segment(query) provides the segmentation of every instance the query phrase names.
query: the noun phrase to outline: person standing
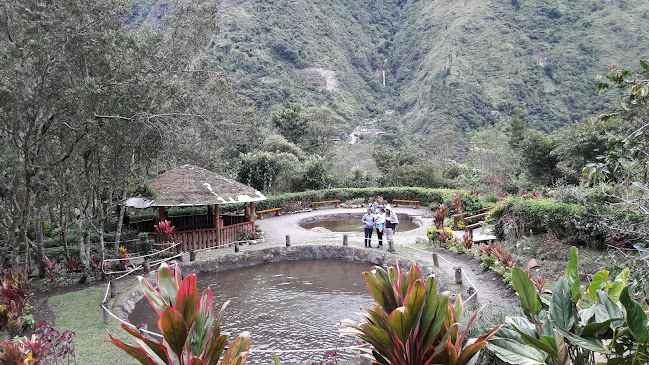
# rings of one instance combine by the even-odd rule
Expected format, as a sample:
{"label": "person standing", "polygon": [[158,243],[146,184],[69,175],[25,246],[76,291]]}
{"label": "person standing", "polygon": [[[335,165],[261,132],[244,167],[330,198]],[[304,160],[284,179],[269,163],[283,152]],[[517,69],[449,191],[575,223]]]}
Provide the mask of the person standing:
{"label": "person standing", "polygon": [[380,207],[379,212],[379,213],[374,216],[375,220],[375,226],[378,239],[378,244],[377,248],[379,249],[383,249],[383,234],[385,227],[385,209]]}
{"label": "person standing", "polygon": [[365,243],[365,247],[371,247],[371,239],[375,223],[375,218],[370,208],[368,208],[367,213],[363,216],[361,220],[364,225]]}
{"label": "person standing", "polygon": [[389,245],[388,250],[390,252],[394,252],[394,244],[393,239],[394,233],[399,222],[397,214],[391,210],[390,204],[386,204],[385,211],[386,211],[385,218],[385,225],[386,239]]}
{"label": "person standing", "polygon": [[371,205],[372,214],[377,214],[379,206],[379,205],[377,201],[378,198],[374,198],[373,203]]}

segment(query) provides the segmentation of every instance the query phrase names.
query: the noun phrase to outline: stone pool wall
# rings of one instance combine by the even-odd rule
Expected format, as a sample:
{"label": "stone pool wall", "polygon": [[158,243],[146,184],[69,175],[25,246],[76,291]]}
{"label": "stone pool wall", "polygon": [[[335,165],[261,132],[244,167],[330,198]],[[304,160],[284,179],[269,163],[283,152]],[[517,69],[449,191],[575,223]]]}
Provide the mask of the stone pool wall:
{"label": "stone pool wall", "polygon": [[[268,263],[287,261],[316,260],[333,260],[364,263],[381,266],[398,266],[408,269],[411,265],[411,261],[398,258],[388,252],[347,246],[315,245],[307,246],[275,247],[218,255],[212,258],[199,261],[180,263],[183,274],[197,274],[205,272],[217,272]],[[136,303],[144,298],[139,282],[119,295],[114,304],[112,310],[114,314],[123,319],[128,320],[128,317],[134,309]],[[437,274],[438,289],[448,288],[447,281],[443,277]],[[434,274],[433,268],[417,265],[423,275]],[[147,278],[152,284],[156,280],[155,273],[151,273]]]}

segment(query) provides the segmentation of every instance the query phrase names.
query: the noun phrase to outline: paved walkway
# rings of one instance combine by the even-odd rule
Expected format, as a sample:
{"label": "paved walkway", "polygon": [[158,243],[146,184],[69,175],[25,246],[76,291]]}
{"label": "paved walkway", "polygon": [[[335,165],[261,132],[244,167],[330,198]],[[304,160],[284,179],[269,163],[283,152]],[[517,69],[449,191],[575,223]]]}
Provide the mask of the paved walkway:
{"label": "paved walkway", "polygon": [[[334,214],[356,214],[361,215],[365,213],[368,208],[321,208],[313,211],[277,216],[270,214],[263,219],[255,221],[264,232],[266,243],[283,243],[286,239],[286,235],[290,235],[291,242],[336,241],[342,242],[343,233],[330,231],[320,228],[309,230],[301,227],[299,223],[303,220],[318,216],[324,216]],[[427,241],[427,229],[433,226],[430,209],[424,206],[417,209],[409,207],[395,207],[394,211],[399,214],[407,214],[414,220],[420,222],[420,228],[408,231],[401,231],[398,226],[394,238],[395,244],[408,244],[416,242],[417,238]],[[484,232],[480,229],[474,231],[474,240],[479,241],[490,239],[496,239],[488,232]],[[351,232],[347,234],[350,242],[363,242],[364,238],[363,232]],[[464,231],[456,231],[456,235],[463,235]],[[373,234],[373,241],[376,241],[376,234]]]}

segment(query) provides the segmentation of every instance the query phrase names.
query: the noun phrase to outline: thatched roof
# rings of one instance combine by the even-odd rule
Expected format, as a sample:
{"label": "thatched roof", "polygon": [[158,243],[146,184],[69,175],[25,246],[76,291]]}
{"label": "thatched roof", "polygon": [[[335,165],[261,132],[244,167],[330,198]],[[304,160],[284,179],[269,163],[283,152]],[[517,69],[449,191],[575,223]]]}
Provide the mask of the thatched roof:
{"label": "thatched roof", "polygon": [[125,205],[137,208],[171,206],[194,206],[251,202],[265,200],[267,199],[263,194],[255,189],[202,168],[191,165],[184,165],[168,171],[154,178],[150,182],[156,193],[155,198],[144,198],[140,197],[127,199]]}

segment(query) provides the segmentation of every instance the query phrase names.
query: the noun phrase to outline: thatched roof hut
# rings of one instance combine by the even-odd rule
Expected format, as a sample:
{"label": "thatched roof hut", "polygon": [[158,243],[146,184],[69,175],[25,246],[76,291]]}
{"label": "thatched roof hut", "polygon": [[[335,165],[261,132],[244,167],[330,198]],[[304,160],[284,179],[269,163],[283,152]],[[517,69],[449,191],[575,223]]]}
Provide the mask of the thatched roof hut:
{"label": "thatched roof hut", "polygon": [[[154,197],[149,198],[141,197],[128,198],[125,202],[126,206],[140,209],[152,207],[158,207],[158,218],[135,222],[136,229],[145,232],[149,232],[160,242],[170,239],[174,242],[182,242],[182,249],[186,251],[220,246],[238,240],[242,232],[254,232],[254,219],[255,211],[254,202],[267,199],[264,195],[255,189],[202,168],[191,165],[184,165],[168,171],[152,179],[150,183],[154,191]],[[207,211],[202,213],[169,217],[168,207],[189,207],[191,206],[207,206]],[[174,228],[169,237],[163,237],[154,233],[155,225],[169,218]],[[219,205],[243,203],[243,211],[220,214]]]}
{"label": "thatched roof hut", "polygon": [[155,192],[155,198],[144,198],[140,197],[128,199],[125,204],[131,207],[139,208],[152,207],[173,207],[219,205],[235,203],[248,203],[257,201],[266,200],[265,196],[255,189],[202,168],[191,165],[184,165],[168,171],[154,178],[150,182]]}

